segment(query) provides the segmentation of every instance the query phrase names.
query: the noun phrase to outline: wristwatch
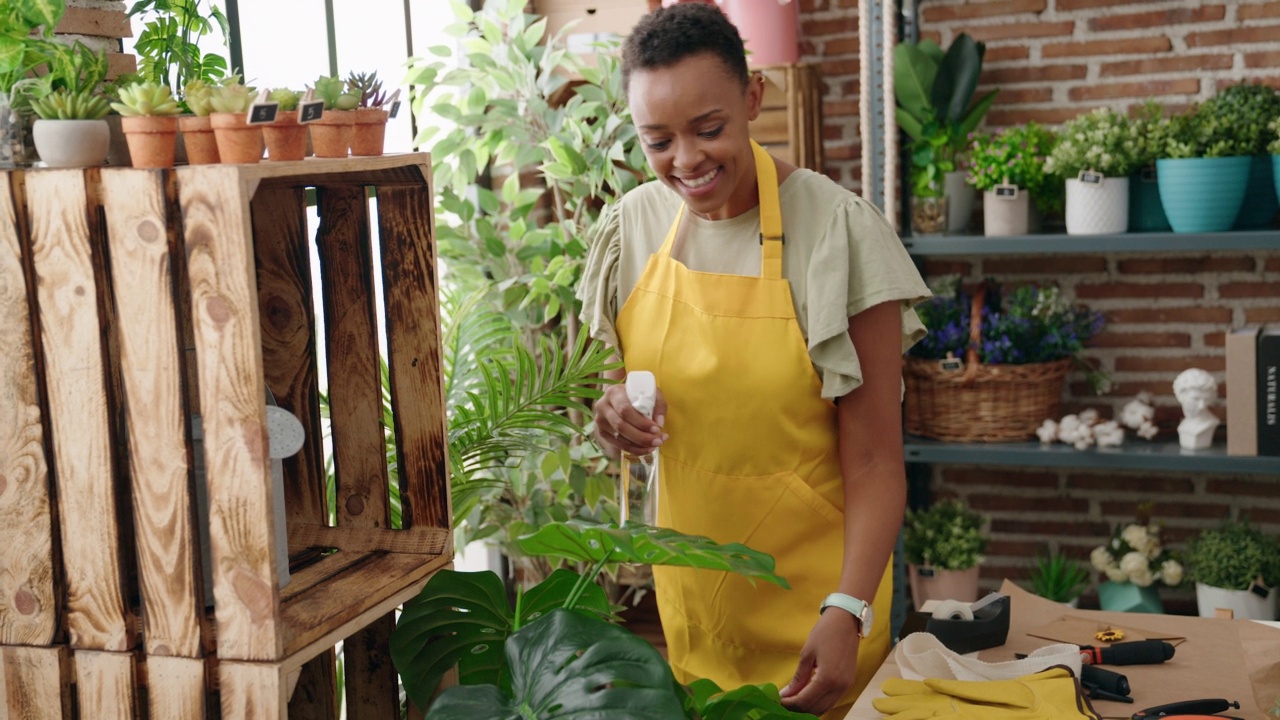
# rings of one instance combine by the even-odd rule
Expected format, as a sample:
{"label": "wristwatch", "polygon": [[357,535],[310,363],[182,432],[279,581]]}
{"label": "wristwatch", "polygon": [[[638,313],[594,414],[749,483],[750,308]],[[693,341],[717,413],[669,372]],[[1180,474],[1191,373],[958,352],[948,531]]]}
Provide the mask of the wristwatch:
{"label": "wristwatch", "polygon": [[871,632],[874,616],[871,604],[843,593],[833,593],[825,598],[820,609],[820,614],[830,607],[835,607],[846,611],[853,615],[859,622],[858,635],[864,638]]}

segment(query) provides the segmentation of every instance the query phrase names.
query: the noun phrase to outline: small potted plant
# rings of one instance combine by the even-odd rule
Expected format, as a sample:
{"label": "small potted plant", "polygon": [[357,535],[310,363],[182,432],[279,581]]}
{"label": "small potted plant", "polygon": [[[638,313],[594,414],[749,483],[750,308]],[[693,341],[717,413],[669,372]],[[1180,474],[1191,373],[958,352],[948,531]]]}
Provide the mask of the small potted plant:
{"label": "small potted plant", "polygon": [[213,111],[212,102],[214,87],[201,80],[193,80],[185,85],[183,89],[184,102],[192,114],[179,117],[179,126],[188,163],[193,165],[216,164],[220,162],[216,140],[213,131],[210,115]]}
{"label": "small potted plant", "polygon": [[298,122],[297,111],[302,93],[285,88],[279,88],[270,92],[270,99],[278,104],[279,111],[275,121],[262,127],[269,161],[300,161],[305,158],[307,141],[307,127]]}
{"label": "small potted plant", "polygon": [[1078,599],[1088,580],[1088,573],[1082,565],[1059,552],[1052,552],[1038,558],[1031,574],[1032,589],[1038,596],[1074,607],[1078,607]]}
{"label": "small potted plant", "polygon": [[1273,191],[1274,184],[1271,163],[1267,155],[1267,147],[1271,138],[1268,126],[1271,121],[1280,115],[1280,91],[1260,82],[1235,84],[1222,89],[1209,102],[1218,105],[1222,111],[1232,118],[1244,152],[1251,156],[1249,176],[1245,192],[1245,199],[1232,227],[1239,230],[1271,229],[1280,209]]}
{"label": "small potted plant", "polygon": [[1133,168],[1137,150],[1128,117],[1108,108],[1098,108],[1065,123],[1058,134],[1057,140],[1045,163],[1045,173],[1065,178],[1066,226],[1067,234],[1082,235],[1123,233],[1128,229],[1129,192],[1129,175]]}
{"label": "small potted plant", "polygon": [[1213,617],[1216,609],[1232,609],[1235,617],[1259,620],[1276,620],[1280,607],[1278,603],[1280,580],[1280,541],[1264,534],[1246,520],[1239,522],[1225,522],[1219,528],[1202,531],[1188,546],[1187,559],[1195,584],[1200,617]]}
{"label": "small potted plant", "polygon": [[351,73],[346,84],[349,91],[360,95],[360,101],[353,113],[354,125],[350,149],[352,156],[379,156],[383,154],[386,127],[388,119],[388,111],[382,108],[386,101],[386,97],[376,73],[365,74]]}
{"label": "small potted plant", "polygon": [[0,168],[28,165],[35,158],[31,135],[34,119],[28,99],[23,93],[21,87],[24,81],[36,74],[46,74],[49,70],[49,58],[59,50],[54,45],[54,30],[66,12],[65,0],[41,0],[41,2],[5,3],[6,11],[0,11],[0,78]]}
{"label": "small potted plant", "polygon": [[1270,134],[1271,139],[1268,146],[1268,150],[1271,155],[1271,161],[1273,169],[1273,189],[1277,196],[1278,201],[1280,201],[1280,115],[1277,118],[1273,119],[1269,125]]}
{"label": "small potted plant", "polygon": [[121,126],[129,145],[129,154],[132,166],[138,168],[168,168],[174,165],[178,121],[179,105],[168,87],[152,82],[140,82],[122,87],[118,90],[119,100],[110,106],[122,116]]}
{"label": "small potted plant", "polygon": [[1165,232],[1171,229],[1160,198],[1157,180],[1156,160],[1164,155],[1167,143],[1168,123],[1164,116],[1164,108],[1159,103],[1149,100],[1139,107],[1130,122],[1131,134],[1134,145],[1134,170],[1130,175],[1129,232]]}
{"label": "small potted plant", "polygon": [[1253,161],[1254,143],[1242,134],[1240,110],[1237,104],[1214,97],[1188,112],[1170,117],[1167,122],[1165,151],[1157,163],[1157,181],[1162,204],[1174,232],[1181,233],[1223,232],[1232,228],[1243,206]]}
{"label": "small potted plant", "polygon": [[969,183],[983,193],[984,213],[984,231],[987,236],[1023,235],[1030,231],[1033,209],[1047,210],[1053,207],[1056,189],[1047,188],[1051,177],[1043,167],[1056,139],[1052,133],[1034,122],[1023,126],[1013,126],[993,135],[979,135],[974,138],[970,156]]}
{"label": "small potted plant", "polygon": [[355,118],[352,111],[360,104],[360,94],[348,91],[346,84],[341,78],[320,76],[314,84],[315,96],[324,101],[324,111],[321,118],[311,123],[311,137],[315,155],[321,158],[346,158],[351,145]]}
{"label": "small potted plant", "polygon": [[1160,525],[1151,523],[1143,509],[1136,523],[1117,524],[1109,540],[1093,550],[1090,560],[1093,566],[1108,578],[1098,585],[1100,609],[1114,611],[1162,613],[1162,605],[1157,590],[1159,585],[1174,587],[1183,581],[1184,567],[1160,542]]}
{"label": "small potted plant", "polygon": [[903,538],[913,599],[917,607],[931,599],[951,599],[970,603],[977,599],[979,571],[988,540],[981,530],[985,519],[956,500],[945,500],[922,510],[907,510]]}
{"label": "small potted plant", "polygon": [[50,167],[85,167],[105,163],[110,143],[110,130],[104,118],[110,110],[108,100],[98,92],[107,72],[105,52],[96,52],[77,40],[70,46],[55,42],[48,43],[45,53],[46,73],[19,81],[14,88],[15,92],[23,96],[38,119],[33,126],[33,140],[40,158]]}
{"label": "small potted plant", "polygon": [[263,136],[261,126],[247,124],[247,113],[254,100],[253,90],[240,83],[238,78],[231,78],[213,90],[210,105],[213,111],[210,116],[221,163],[250,164],[260,162],[263,152]]}

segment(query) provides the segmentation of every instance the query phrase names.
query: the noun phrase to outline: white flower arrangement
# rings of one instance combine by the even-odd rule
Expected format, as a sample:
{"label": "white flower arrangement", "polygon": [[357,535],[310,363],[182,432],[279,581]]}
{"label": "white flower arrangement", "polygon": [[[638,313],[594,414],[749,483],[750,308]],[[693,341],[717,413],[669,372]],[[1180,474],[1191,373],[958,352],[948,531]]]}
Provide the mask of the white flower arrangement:
{"label": "white flower arrangement", "polygon": [[1093,550],[1090,557],[1091,564],[1113,582],[1121,583],[1129,582],[1140,587],[1148,587],[1157,583],[1172,587],[1181,584],[1185,572],[1180,562],[1164,549],[1160,541],[1160,526],[1153,524],[1132,523],[1127,525],[1117,525],[1109,541]]}
{"label": "white flower arrangement", "polygon": [[1127,116],[1109,108],[1099,108],[1064,123],[1057,142],[1046,160],[1045,172],[1067,179],[1073,179],[1083,171],[1098,172],[1107,177],[1125,177],[1134,169],[1139,151]]}

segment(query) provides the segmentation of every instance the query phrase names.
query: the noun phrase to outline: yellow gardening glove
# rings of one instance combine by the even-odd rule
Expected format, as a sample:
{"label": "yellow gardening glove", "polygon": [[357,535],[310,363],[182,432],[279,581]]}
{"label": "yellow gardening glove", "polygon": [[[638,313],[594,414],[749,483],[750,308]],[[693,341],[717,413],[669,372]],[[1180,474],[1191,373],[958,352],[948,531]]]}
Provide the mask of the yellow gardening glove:
{"label": "yellow gardening glove", "polygon": [[874,708],[894,720],[924,720],[932,718],[951,718],[955,720],[1099,720],[1083,694],[1073,674],[1066,668],[1057,667],[1010,681],[968,681],[929,679],[924,681],[891,679],[884,682],[882,692],[887,696],[873,700]]}

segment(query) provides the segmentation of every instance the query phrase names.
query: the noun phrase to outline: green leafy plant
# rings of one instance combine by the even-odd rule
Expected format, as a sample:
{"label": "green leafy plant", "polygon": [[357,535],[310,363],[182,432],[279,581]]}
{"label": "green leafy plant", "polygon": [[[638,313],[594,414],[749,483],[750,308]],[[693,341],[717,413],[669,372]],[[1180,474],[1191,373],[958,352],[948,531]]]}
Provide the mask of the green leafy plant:
{"label": "green leafy plant", "polygon": [[31,108],[38,117],[45,120],[94,120],[104,118],[111,109],[107,98],[91,93],[79,93],[63,89],[55,91],[47,95],[31,100]]}
{"label": "green leafy plant", "polygon": [[1087,570],[1079,563],[1058,552],[1054,552],[1037,558],[1030,577],[1034,594],[1053,601],[1066,603],[1078,597],[1089,579]]}
{"label": "green leafy plant", "polygon": [[151,82],[141,82],[121,87],[118,92],[119,101],[111,104],[111,108],[123,116],[170,116],[180,114],[181,108],[167,86]]}
{"label": "green leafy plant", "polygon": [[981,564],[988,540],[982,531],[984,519],[981,515],[969,509],[958,500],[944,500],[921,510],[907,510],[903,538],[907,561],[911,564],[949,570],[962,570]]}
{"label": "green leafy plant", "polygon": [[1127,116],[1109,108],[1099,108],[1064,123],[1057,135],[1057,140],[1044,165],[1044,173],[1068,179],[1074,178],[1084,171],[1098,172],[1107,177],[1126,177],[1136,167],[1139,150],[1133,129]]}
{"label": "green leafy plant", "polygon": [[216,85],[212,85],[202,80],[193,80],[185,85],[183,89],[184,102],[192,113],[198,116],[208,116],[213,110],[212,101]]}
{"label": "green leafy plant", "polygon": [[1014,126],[992,135],[982,134],[975,136],[971,150],[968,182],[980,191],[988,191],[1003,183],[1013,184],[1028,191],[1042,211],[1060,209],[1063,201],[1062,183],[1044,169],[1047,157],[1052,152],[1056,137],[1052,132],[1033,122],[1020,126]]}
{"label": "green leafy plant", "polygon": [[1267,587],[1280,585],[1280,541],[1264,534],[1246,520],[1239,522],[1226,521],[1219,528],[1202,531],[1189,545],[1187,557],[1194,579],[1207,585],[1231,590],[1247,590],[1259,577]]}
{"label": "green leafy plant", "polygon": [[324,101],[324,109],[329,111],[336,110],[350,110],[359,106],[361,97],[359,92],[349,90],[346,82],[336,76],[331,77],[321,76],[315,81],[314,88],[316,97]]}
{"label": "green leafy plant", "polygon": [[375,72],[365,74],[352,72],[348,77],[346,83],[349,92],[359,95],[360,99],[357,108],[378,108],[386,103],[386,94],[382,88],[382,84]]}
{"label": "green leafy plant", "polygon": [[270,92],[269,97],[271,101],[277,103],[281,112],[291,112],[296,110],[303,95],[303,93],[285,88],[277,88]]}
{"label": "green leafy plant", "polygon": [[1268,126],[1271,133],[1271,137],[1267,149],[1270,154],[1276,155],[1280,154],[1280,116],[1277,116]]}
{"label": "green leafy plant", "polygon": [[228,21],[217,3],[203,0],[139,0],[129,9],[129,16],[143,18],[143,28],[134,44],[139,61],[139,73],[149,81],[175,88],[186,88],[189,83],[200,80],[211,83],[228,74],[230,69],[226,59],[218,54],[202,52],[198,43],[201,38],[211,35],[216,28],[225,43],[229,35]]}
{"label": "green leafy plant", "polygon": [[[15,86],[41,68],[46,72],[52,54],[58,52],[55,46],[60,44],[53,40],[54,30],[65,13],[65,0],[18,0],[0,5],[0,95],[13,95]],[[21,107],[22,95],[10,98],[17,107]]]}
{"label": "green leafy plant", "polygon": [[1154,167],[1156,160],[1162,157],[1167,157],[1166,151],[1168,143],[1169,123],[1164,116],[1164,107],[1153,100],[1147,100],[1136,109],[1130,122],[1131,132],[1134,143],[1134,165],[1137,169]]}
{"label": "green leafy plant", "polygon": [[1165,157],[1178,159],[1247,156],[1265,154],[1273,136],[1269,133],[1269,125],[1280,113],[1280,92],[1262,84],[1240,84],[1226,88],[1191,111],[1169,119]]}

